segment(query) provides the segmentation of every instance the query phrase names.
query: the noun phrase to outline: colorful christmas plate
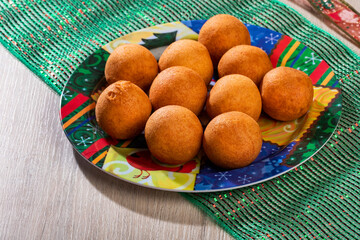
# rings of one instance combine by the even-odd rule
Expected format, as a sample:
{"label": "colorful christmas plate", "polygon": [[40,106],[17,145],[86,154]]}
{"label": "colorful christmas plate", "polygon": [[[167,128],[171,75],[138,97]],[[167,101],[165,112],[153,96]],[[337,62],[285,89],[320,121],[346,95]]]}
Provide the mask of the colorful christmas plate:
{"label": "colorful christmas plate", "polygon": [[111,138],[102,131],[96,122],[94,110],[97,98],[106,85],[104,78],[104,67],[109,54],[119,45],[129,43],[141,44],[151,50],[157,59],[168,45],[174,41],[181,39],[197,39],[199,30],[206,20],[195,20],[169,23],[143,29],[114,40],[95,52],[79,66],[69,80],[61,95],[61,122],[65,133],[75,149],[88,161],[100,169],[123,180],[139,185],[163,190],[197,192],[216,191],[243,187],[262,182],[280,175],[290,170],[294,169],[313,155],[325,144],[335,130],[341,114],[341,96],[338,82],[328,64],[309,48],[299,42],[277,32],[257,26],[246,24],[251,36],[252,45],[262,48],[269,56],[274,66],[287,66],[301,70],[309,75],[314,85],[314,100],[310,110],[306,115],[292,122],[282,122],[276,121],[264,115],[258,121],[262,131],[263,143],[261,152],[255,161],[249,166],[233,170],[224,170],[212,165],[201,152],[191,161],[183,165],[175,166],[164,165],[156,161],[147,150],[146,144],[143,134],[131,140],[121,141]]}

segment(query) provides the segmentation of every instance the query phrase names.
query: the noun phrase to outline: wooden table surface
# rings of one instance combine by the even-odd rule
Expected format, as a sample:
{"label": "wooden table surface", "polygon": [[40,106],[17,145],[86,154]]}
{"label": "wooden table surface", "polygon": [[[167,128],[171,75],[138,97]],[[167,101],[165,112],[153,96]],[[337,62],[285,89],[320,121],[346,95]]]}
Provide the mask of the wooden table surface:
{"label": "wooden table surface", "polygon": [[[129,184],[103,173],[88,163],[76,153],[62,131],[59,119],[59,96],[40,80],[2,46],[0,46],[0,127],[0,147],[2,154],[0,161],[0,239],[230,239],[231,237],[208,217],[180,195],[176,193],[148,189]],[[334,35],[359,54],[359,48],[347,41],[325,25],[313,10],[302,6],[301,2],[283,0],[301,13],[312,22]],[[360,11],[360,1],[352,0],[349,3]]]}

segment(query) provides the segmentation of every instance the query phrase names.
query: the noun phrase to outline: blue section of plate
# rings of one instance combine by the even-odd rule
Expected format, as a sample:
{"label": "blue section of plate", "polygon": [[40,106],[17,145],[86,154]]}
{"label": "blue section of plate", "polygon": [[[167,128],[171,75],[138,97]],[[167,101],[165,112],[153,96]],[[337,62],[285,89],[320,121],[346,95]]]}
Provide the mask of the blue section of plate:
{"label": "blue section of plate", "polygon": [[249,31],[251,38],[251,45],[254,46],[258,47],[265,51],[268,55],[272,52],[271,51],[275,46],[282,36],[283,35],[279,33],[272,30],[249,24],[245,24],[245,25]]}
{"label": "blue section of plate", "polygon": [[[260,48],[266,52],[269,55],[276,44],[281,38],[282,34],[272,30],[263,28],[258,26],[245,23],[245,25],[247,28],[250,34],[251,40],[251,45],[256,46]],[[207,20],[190,20],[188,21],[184,21],[180,22],[182,23],[194,31],[194,32],[199,33],[200,30],[203,25],[206,21]]]}
{"label": "blue section of plate", "polygon": [[222,170],[218,167],[214,165],[209,161],[207,161],[202,165],[199,173],[197,176],[194,190],[222,189],[231,188],[241,185],[252,184],[259,181],[270,178],[287,170],[291,169],[291,168],[280,164],[293,148],[296,142],[292,142],[284,148],[268,142],[263,142],[262,148],[260,153],[256,160],[253,163],[246,167],[232,170]]}
{"label": "blue section of plate", "polygon": [[189,20],[185,21],[181,21],[181,23],[182,23],[194,31],[194,32],[199,33],[200,30],[203,25],[207,20]]}

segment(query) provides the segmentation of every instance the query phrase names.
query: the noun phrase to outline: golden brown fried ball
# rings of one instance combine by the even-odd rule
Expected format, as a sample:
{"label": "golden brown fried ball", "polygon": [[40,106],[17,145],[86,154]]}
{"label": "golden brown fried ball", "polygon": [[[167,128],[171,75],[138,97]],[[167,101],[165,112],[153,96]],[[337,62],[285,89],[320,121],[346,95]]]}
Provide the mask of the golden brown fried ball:
{"label": "golden brown fried ball", "polygon": [[99,125],[106,133],[115,138],[120,139],[128,139],[134,137],[142,132],[151,113],[151,104],[146,94],[136,85],[128,81],[118,81],[108,86],[100,95],[97,102],[95,112],[97,121]]}
{"label": "golden brown fried ball", "polygon": [[146,124],[145,131],[145,138],[150,152],[155,158],[164,163],[173,165],[182,164],[194,158],[200,150],[203,132],[201,124],[196,115],[191,111],[184,107],[173,105],[169,105],[159,109],[152,114]]}
{"label": "golden brown fried ball", "polygon": [[108,83],[110,84],[120,80],[126,80],[131,82],[135,84],[144,90],[147,90],[150,86],[153,80],[156,76],[158,72],[158,65],[156,59],[150,51],[144,47],[137,44],[125,44],[116,48],[110,55],[106,63],[105,68],[105,77]]}
{"label": "golden brown fried ball", "polygon": [[262,140],[260,128],[257,122],[252,118],[244,113],[233,111],[234,112],[229,112],[219,115],[210,121],[205,130],[203,140],[203,147],[207,156],[214,164],[227,169],[232,169],[246,166],[253,162],[260,152],[262,144]]}
{"label": "golden brown fried ball", "polygon": [[179,105],[187,108],[193,112],[197,115],[200,113],[203,108],[207,93],[207,88],[203,80],[198,73],[191,69],[186,67],[180,66],[174,66],[166,69],[160,73],[158,75],[153,82],[150,89],[149,94],[149,98],[152,104],[154,110],[155,110],[167,105]]}
{"label": "golden brown fried ball", "polygon": [[271,117],[277,120],[284,121],[292,121],[304,115],[309,109],[313,101],[313,86],[310,77],[302,71],[287,67],[277,67],[266,74],[260,87],[260,89],[263,105],[263,110]]}
{"label": "golden brown fried ball", "polygon": [[249,32],[244,24],[239,20],[233,16],[224,14],[220,14],[212,17],[203,25],[200,31],[198,41],[204,45],[205,45],[209,52],[215,68],[217,66],[219,61],[224,54],[230,49],[235,46],[240,45],[250,45],[250,36]]}
{"label": "golden brown fried ball", "polygon": [[201,76],[207,86],[209,84],[212,78],[213,74],[213,68],[210,56],[205,46],[198,42],[193,40],[185,39],[174,42],[167,47],[161,56],[159,60],[159,67],[161,71],[173,66],[182,66],[190,68],[195,71]]}
{"label": "golden brown fried ball", "polygon": [[224,54],[219,63],[218,69],[219,77],[222,77],[231,74],[239,74],[244,75],[248,77],[254,81],[256,85],[259,85],[263,78],[265,74],[273,68],[272,64],[267,54],[261,49],[257,47],[244,45],[234,47]]}
{"label": "golden brown fried ball", "polygon": [[228,75],[219,79],[211,90],[208,99],[207,98],[206,110],[209,116],[209,117],[213,118],[223,113],[233,111],[238,111],[247,114],[257,121],[260,115],[262,106],[260,93],[257,87],[251,79],[245,76],[237,74],[231,74],[233,75]]}

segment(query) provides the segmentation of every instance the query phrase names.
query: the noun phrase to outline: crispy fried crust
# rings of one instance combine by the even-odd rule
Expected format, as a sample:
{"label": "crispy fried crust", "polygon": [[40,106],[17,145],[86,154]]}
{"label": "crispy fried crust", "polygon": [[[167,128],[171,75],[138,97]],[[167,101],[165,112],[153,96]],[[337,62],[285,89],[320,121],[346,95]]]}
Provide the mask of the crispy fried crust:
{"label": "crispy fried crust", "polygon": [[222,77],[231,74],[239,74],[244,75],[248,77],[253,80],[256,85],[259,85],[263,78],[266,73],[272,69],[273,69],[272,64],[267,54],[261,49],[253,46],[242,45],[234,47],[224,54],[219,63],[218,69],[219,77]]}
{"label": "crispy fried crust", "polygon": [[158,72],[158,65],[156,59],[150,51],[144,47],[137,44],[126,44],[118,47],[111,53],[106,63],[105,68],[105,77],[108,83],[110,84],[120,80],[126,80],[131,82],[135,84],[141,88],[145,91],[149,88],[152,82],[156,76]]}
{"label": "crispy fried crust", "polygon": [[206,110],[209,116],[213,118],[223,113],[233,111],[239,111],[247,114],[257,121],[260,115],[262,107],[261,98],[260,93],[257,87],[251,79],[245,76],[237,74],[231,74],[233,75],[228,75],[218,80],[210,92],[208,99],[207,98]]}
{"label": "crispy fried crust", "polygon": [[302,71],[287,67],[279,67],[272,70],[266,74],[260,87],[263,104],[263,110],[271,117],[277,120],[284,121],[292,121],[304,115],[309,109],[313,101],[313,86],[310,77]]}
{"label": "crispy fried crust", "polygon": [[194,113],[186,108],[180,106],[170,105],[159,109],[152,114],[146,124],[145,131],[145,138],[149,149],[153,156],[154,156],[160,161],[167,164],[181,164],[193,159],[200,150],[203,133],[203,130],[200,122]]}
{"label": "crispy fried crust", "polygon": [[159,60],[159,67],[161,71],[173,66],[182,66],[190,68],[195,71],[201,76],[207,86],[209,84],[212,78],[213,74],[213,67],[211,59],[208,51],[205,46],[198,42],[193,40],[184,39],[175,42],[169,45],[165,50],[161,56]]}
{"label": "crispy fried crust", "polygon": [[235,46],[240,45],[250,45],[250,36],[249,32],[246,27],[241,21],[234,17],[230,15],[223,14],[219,14],[209,19],[202,27],[200,31],[198,41],[203,44],[207,48],[209,52],[215,68],[217,67],[218,63],[223,55],[230,49]]}
{"label": "crispy fried crust", "polygon": [[151,104],[146,94],[137,86],[128,81],[118,81],[107,87],[100,95],[95,108],[96,119],[99,125],[106,133],[115,138],[120,139],[128,139],[134,137],[142,132],[151,113]]}
{"label": "crispy fried crust", "polygon": [[174,66],[166,69],[159,74],[155,79],[150,89],[149,93],[149,97],[152,104],[154,111],[164,106],[169,105],[179,105],[187,108],[193,112],[197,115],[200,113],[203,108],[206,98],[207,93],[207,89],[205,84],[203,80],[198,73],[191,69],[186,67],[178,66]]}
{"label": "crispy fried crust", "polygon": [[229,169],[233,169],[246,166],[253,162],[260,152],[262,144],[262,140],[260,128],[256,121],[249,116],[243,113],[234,111],[221,114],[210,121],[205,130],[203,140],[203,148],[208,158],[215,164],[223,168]]}

